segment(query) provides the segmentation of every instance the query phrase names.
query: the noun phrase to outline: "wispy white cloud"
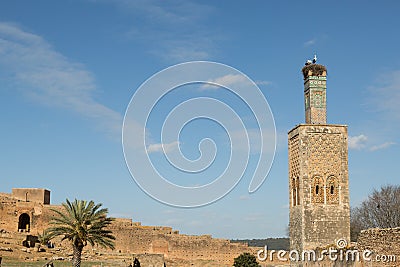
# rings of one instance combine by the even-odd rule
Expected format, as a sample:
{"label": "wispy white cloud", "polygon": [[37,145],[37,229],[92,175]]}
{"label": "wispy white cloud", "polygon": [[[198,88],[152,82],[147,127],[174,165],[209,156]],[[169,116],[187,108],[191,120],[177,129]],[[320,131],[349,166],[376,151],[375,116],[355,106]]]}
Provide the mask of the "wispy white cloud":
{"label": "wispy white cloud", "polygon": [[271,85],[271,82],[269,81],[256,81],[254,82],[258,85],[265,85],[263,86]]}
{"label": "wispy white cloud", "polygon": [[318,39],[315,38],[311,39],[305,42],[304,42],[303,46],[304,44],[304,47],[308,47],[313,45],[318,41],[316,40]]}
{"label": "wispy white cloud", "polygon": [[378,111],[382,112],[391,119],[396,121],[400,120],[400,70],[396,70],[380,76],[377,80],[377,85],[370,87],[371,96],[369,100],[371,106],[378,109]]}
{"label": "wispy white cloud", "polygon": [[387,142],[383,143],[379,145],[375,145],[370,148],[370,151],[373,151],[385,149],[396,144],[395,142]]}
{"label": "wispy white cloud", "polygon": [[368,137],[362,134],[361,135],[355,136],[349,136],[348,141],[349,149],[361,150],[374,151],[385,149],[390,147],[396,144],[395,142],[386,142],[376,145],[369,145],[367,146]]}
{"label": "wispy white cloud", "polygon": [[368,88],[369,96],[366,98],[369,109],[377,115],[373,119],[380,125],[378,129],[374,129],[374,133],[376,136],[372,145],[367,148],[371,152],[388,148],[397,144],[391,140],[396,139],[399,128],[398,126],[400,121],[400,70],[393,70],[391,71],[386,71],[384,74],[378,75],[373,85]]}
{"label": "wispy white cloud", "polygon": [[[329,36],[327,34],[323,33],[315,36],[314,37],[307,40],[303,43],[303,47],[307,48],[319,46],[323,43],[325,43],[328,39],[329,41]],[[317,50],[316,52],[318,52]]]}
{"label": "wispy white cloud", "polygon": [[354,149],[359,150],[363,148],[365,148],[368,137],[362,134],[361,135],[355,136],[349,136],[348,139],[348,143],[349,149]]}
{"label": "wispy white cloud", "polygon": [[[222,88],[220,86],[230,87],[235,86],[253,86],[253,85],[244,75],[238,74],[230,74],[208,80],[207,83],[202,84],[202,85],[199,90],[217,90]],[[271,82],[267,81],[255,81],[254,83],[257,85],[262,85],[266,86],[271,84]]]}
{"label": "wispy white cloud", "polygon": [[216,49],[215,41],[221,39],[222,33],[217,33],[215,28],[206,27],[206,19],[215,13],[215,9],[205,4],[189,1],[181,1],[177,0],[167,2],[154,0],[150,1],[138,0],[140,1],[118,0],[105,0],[102,2],[109,2],[118,7],[121,12],[129,15],[132,19],[132,23],[127,31],[126,36],[132,40],[142,42],[146,44],[148,48],[148,52],[167,60],[181,61],[207,59]]}
{"label": "wispy white cloud", "polygon": [[213,79],[208,81],[210,83],[206,83],[202,85],[200,89],[203,90],[215,90],[220,88],[219,84],[226,87],[230,87],[236,85],[240,85],[248,83],[248,79],[244,76],[240,74],[229,74],[224,76]]}
{"label": "wispy white cloud", "polygon": [[250,196],[248,195],[241,195],[240,197],[239,195],[239,200],[249,200],[250,198]]}
{"label": "wispy white cloud", "polygon": [[121,128],[122,116],[118,113],[95,100],[94,95],[96,91],[96,86],[94,78],[91,72],[86,69],[83,65],[70,60],[57,51],[44,39],[40,36],[22,29],[16,25],[8,23],[0,23],[0,52],[1,60],[0,65],[4,71],[10,73],[14,80],[19,86],[23,93],[32,100],[45,105],[58,107],[73,111],[85,117],[95,120],[101,129],[114,137],[120,135]]}
{"label": "wispy white cloud", "polygon": [[166,144],[156,143],[158,144],[150,144],[147,148],[147,152],[150,153],[158,152],[165,153],[169,153],[176,150],[179,146],[179,142],[178,141],[174,141],[174,142]]}

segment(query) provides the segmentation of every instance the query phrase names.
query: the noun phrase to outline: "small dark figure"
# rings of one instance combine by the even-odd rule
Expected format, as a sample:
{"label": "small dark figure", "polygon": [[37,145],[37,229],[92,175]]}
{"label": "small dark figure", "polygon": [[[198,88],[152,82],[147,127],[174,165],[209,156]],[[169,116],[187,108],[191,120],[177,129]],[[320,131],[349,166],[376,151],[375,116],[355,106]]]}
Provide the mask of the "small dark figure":
{"label": "small dark figure", "polygon": [[134,259],[134,263],[133,267],[140,267],[140,263],[138,259],[136,258]]}
{"label": "small dark figure", "polygon": [[2,263],[2,257],[0,257],[0,267]]}

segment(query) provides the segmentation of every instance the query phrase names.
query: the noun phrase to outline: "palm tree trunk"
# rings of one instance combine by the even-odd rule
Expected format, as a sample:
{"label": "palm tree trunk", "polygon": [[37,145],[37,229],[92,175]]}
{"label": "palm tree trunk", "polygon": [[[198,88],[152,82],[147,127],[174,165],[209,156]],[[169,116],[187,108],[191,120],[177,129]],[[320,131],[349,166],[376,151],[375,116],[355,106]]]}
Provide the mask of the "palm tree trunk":
{"label": "palm tree trunk", "polygon": [[73,266],[76,267],[80,267],[81,263],[81,255],[83,248],[82,246],[77,245],[73,244]]}

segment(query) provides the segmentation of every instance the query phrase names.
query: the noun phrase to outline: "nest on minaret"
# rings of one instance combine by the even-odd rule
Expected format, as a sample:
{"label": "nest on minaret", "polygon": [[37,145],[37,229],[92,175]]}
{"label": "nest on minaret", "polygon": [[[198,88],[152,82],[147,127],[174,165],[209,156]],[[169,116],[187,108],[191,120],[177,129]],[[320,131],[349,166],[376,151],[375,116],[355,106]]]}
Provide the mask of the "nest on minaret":
{"label": "nest on minaret", "polygon": [[325,66],[318,64],[307,64],[309,65],[305,65],[302,69],[302,71],[304,78],[305,79],[310,76],[326,76],[327,70]]}

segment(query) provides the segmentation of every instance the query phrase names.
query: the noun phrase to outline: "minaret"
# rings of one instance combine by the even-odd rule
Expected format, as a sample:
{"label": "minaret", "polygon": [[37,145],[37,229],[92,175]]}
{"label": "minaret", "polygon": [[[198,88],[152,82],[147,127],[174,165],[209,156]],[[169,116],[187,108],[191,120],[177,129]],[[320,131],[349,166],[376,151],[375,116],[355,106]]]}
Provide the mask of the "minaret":
{"label": "minaret", "polygon": [[[348,181],[348,143],[347,126],[327,124],[326,119],[326,81],[327,71],[325,66],[317,64],[315,59],[312,63],[310,60],[302,70],[304,79],[305,115],[306,123],[296,126],[288,133],[289,165],[290,240],[290,250],[296,250],[300,253],[305,250],[334,246],[338,240],[344,240],[350,244],[350,215]],[[301,262],[296,266],[302,266]]]}
{"label": "minaret", "polygon": [[304,85],[305,111],[305,120],[307,124],[326,124],[326,70],[325,66],[317,64],[310,64],[303,67]]}

